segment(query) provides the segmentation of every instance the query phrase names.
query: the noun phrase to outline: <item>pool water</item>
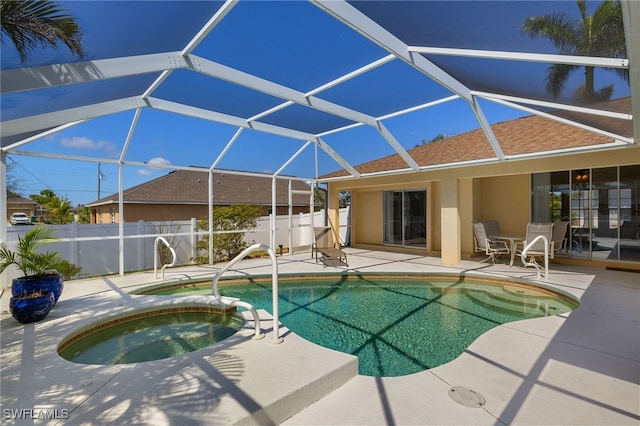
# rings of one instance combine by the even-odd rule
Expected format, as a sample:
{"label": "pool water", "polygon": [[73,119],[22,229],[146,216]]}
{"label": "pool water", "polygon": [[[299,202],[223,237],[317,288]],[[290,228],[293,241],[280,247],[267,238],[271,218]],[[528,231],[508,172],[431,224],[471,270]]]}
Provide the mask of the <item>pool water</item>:
{"label": "pool water", "polygon": [[[501,324],[524,319],[565,313],[577,308],[577,302],[545,290],[519,285],[495,284],[464,279],[450,280],[368,278],[364,276],[356,278],[342,276],[331,280],[303,280],[293,284],[281,281],[279,291],[279,312],[281,322],[293,332],[322,346],[359,356],[359,374],[371,376],[400,376],[436,367],[457,358],[474,340],[487,331]],[[226,286],[222,282],[219,292],[225,296],[235,297],[272,312],[271,283],[234,284]],[[206,286],[170,290],[162,294],[211,294],[208,282]]]}
{"label": "pool water", "polygon": [[104,365],[134,363],[167,358],[177,356],[210,346],[231,336],[241,329],[245,320],[235,315],[223,315],[209,312],[183,311],[143,317],[136,316],[133,320],[115,321],[113,325],[86,333],[86,336],[64,347],[59,353],[64,358],[75,363]]}

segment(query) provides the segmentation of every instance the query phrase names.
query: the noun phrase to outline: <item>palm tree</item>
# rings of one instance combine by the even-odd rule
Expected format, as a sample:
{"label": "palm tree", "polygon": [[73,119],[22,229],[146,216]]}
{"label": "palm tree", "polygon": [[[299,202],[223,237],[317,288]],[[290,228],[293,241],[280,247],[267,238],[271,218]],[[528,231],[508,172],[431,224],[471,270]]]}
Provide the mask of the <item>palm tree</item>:
{"label": "palm tree", "polygon": [[[562,54],[581,56],[612,57],[626,57],[626,47],[621,5],[619,0],[607,0],[600,4],[593,14],[588,15],[585,0],[577,0],[577,5],[580,12],[580,20],[562,13],[554,13],[541,16],[527,18],[522,24],[521,31],[533,38],[540,36],[548,38]],[[556,98],[561,92],[570,74],[582,66],[578,65],[557,64],[550,66],[547,78],[546,90]],[[594,66],[585,66],[585,83],[579,94],[586,101],[604,100],[609,99],[613,91],[613,85],[605,87],[596,92],[594,86]],[[605,68],[607,70],[617,72],[624,80],[629,81],[628,70]]]}
{"label": "palm tree", "polygon": [[73,222],[73,214],[72,214],[70,201],[67,199],[61,199],[56,197],[47,204],[48,212],[48,216],[52,223],[59,224],[67,224]]}
{"label": "palm tree", "polygon": [[23,63],[27,60],[29,52],[39,46],[50,46],[56,48],[59,41],[67,45],[72,53],[82,57],[84,53],[81,43],[81,31],[73,16],[69,15],[57,2],[45,0],[1,0],[0,5],[0,24],[2,37],[8,37],[14,45]]}

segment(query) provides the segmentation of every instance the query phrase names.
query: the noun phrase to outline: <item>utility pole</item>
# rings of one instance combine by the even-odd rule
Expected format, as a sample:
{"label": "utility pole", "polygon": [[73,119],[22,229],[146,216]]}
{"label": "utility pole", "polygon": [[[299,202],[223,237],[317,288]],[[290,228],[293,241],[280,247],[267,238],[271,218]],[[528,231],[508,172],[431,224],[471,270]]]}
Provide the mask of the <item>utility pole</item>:
{"label": "utility pole", "polygon": [[101,185],[101,181],[106,179],[106,177],[101,171],[101,163],[98,163],[98,173],[97,178],[98,176],[97,189],[97,197],[98,201],[100,199]]}

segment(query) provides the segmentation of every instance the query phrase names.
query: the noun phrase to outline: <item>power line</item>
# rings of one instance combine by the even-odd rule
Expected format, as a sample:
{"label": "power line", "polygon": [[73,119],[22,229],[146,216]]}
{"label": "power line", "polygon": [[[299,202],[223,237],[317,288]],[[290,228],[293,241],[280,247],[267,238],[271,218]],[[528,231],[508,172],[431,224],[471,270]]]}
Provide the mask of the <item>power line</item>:
{"label": "power line", "polygon": [[[72,189],[60,188],[56,190],[28,170],[22,165],[12,158],[8,156],[6,157],[22,169],[39,182],[41,183],[49,189],[50,189],[58,195],[58,191],[71,192],[85,192],[92,193],[96,191],[93,189]],[[21,185],[21,189],[26,190],[39,190],[43,188],[33,188],[22,186]],[[107,188],[107,192],[115,193],[119,190],[116,188]]]}

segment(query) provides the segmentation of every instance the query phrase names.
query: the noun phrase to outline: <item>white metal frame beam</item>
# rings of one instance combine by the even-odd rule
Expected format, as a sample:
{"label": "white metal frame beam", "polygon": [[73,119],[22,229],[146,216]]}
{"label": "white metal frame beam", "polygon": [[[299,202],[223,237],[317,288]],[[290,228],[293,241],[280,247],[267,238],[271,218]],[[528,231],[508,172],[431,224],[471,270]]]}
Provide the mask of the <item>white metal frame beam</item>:
{"label": "white metal frame beam", "polygon": [[616,68],[628,68],[629,60],[625,58],[611,58],[548,54],[538,54],[532,53],[482,50],[447,48],[427,47],[421,46],[409,46],[409,51],[424,54],[465,57],[531,62],[554,63],[574,65]]}
{"label": "white metal frame beam", "polygon": [[187,62],[179,52],[162,53],[80,62],[4,70],[0,71],[2,83],[1,90],[2,94],[56,87],[69,85],[157,72],[182,68],[187,68]]}
{"label": "white metal frame beam", "polygon": [[[363,113],[322,99],[270,81],[200,57],[189,55],[188,60],[192,69],[209,76],[213,77],[288,101],[358,123],[366,124],[379,130],[382,136],[407,163],[412,169],[417,170],[418,166],[406,151],[388,131],[381,130],[381,124],[373,117]],[[252,118],[258,118],[289,105],[281,104]],[[389,58],[383,58],[383,62],[379,62],[378,66],[389,61]]]}
{"label": "white metal frame beam", "polygon": [[548,119],[579,128],[614,139],[618,141],[623,142],[626,144],[633,144],[635,139],[612,133],[601,129],[600,129],[573,121],[562,117],[547,113],[531,108],[494,97],[486,97],[487,100],[512,108],[543,117]]}
{"label": "white metal frame beam", "polygon": [[55,127],[38,133],[30,137],[26,138],[14,143],[8,145],[2,148],[2,150],[9,150],[17,148],[21,146],[29,143],[38,139],[43,138],[56,133],[65,129],[72,127],[87,120],[79,120]]}
{"label": "white metal frame beam", "polygon": [[169,101],[152,98],[149,100],[151,107],[157,109],[216,122],[227,124],[242,128],[249,128],[254,130],[304,141],[316,141],[323,150],[337,163],[354,176],[359,176],[359,173],[347,161],[328,145],[313,134],[298,131],[287,128],[259,122],[249,122],[241,118]]}
{"label": "white metal frame beam", "polygon": [[505,159],[501,154],[502,151],[497,140],[476,100],[473,99],[470,89],[420,54],[410,52],[407,45],[367,16],[345,1],[321,0],[309,0],[315,5],[391,53],[408,64],[467,101],[478,119],[480,125],[499,159]]}
{"label": "white metal frame beam", "polygon": [[[237,4],[237,0],[227,0],[224,4],[180,52],[171,52],[1,71],[2,93],[12,93],[157,72],[162,74],[147,89],[143,95],[5,121],[0,132],[1,137],[29,134],[35,131],[42,133],[1,148],[3,152],[18,152],[16,148],[34,140],[89,119],[114,113],[135,109],[136,116],[128,137],[127,146],[142,108],[150,107],[239,127],[238,133],[230,143],[232,144],[243,129],[248,128],[299,140],[312,141],[347,171],[356,177],[362,176],[321,138],[326,135],[363,125],[369,125],[376,129],[409,166],[411,170],[422,170],[383,124],[382,120],[458,98],[465,99],[471,107],[494,150],[498,161],[506,158],[478,103],[478,97],[612,137],[627,143],[633,143],[637,138],[627,138],[544,113],[517,104],[521,103],[543,107],[552,107],[622,119],[633,120],[631,115],[472,91],[463,84],[427,59],[424,54],[465,56],[482,58],[601,66],[631,69],[632,105],[640,107],[640,91],[634,83],[640,81],[640,67],[632,69],[628,65],[640,57],[639,43],[635,43],[640,30],[631,26],[640,16],[640,3],[622,0],[629,59],[585,57],[413,46],[407,45],[345,1],[310,0],[317,6],[387,50],[390,54],[305,93],[191,54],[195,48],[229,12]],[[452,96],[376,118],[355,110],[315,97],[322,92],[396,59],[400,59],[454,93]],[[188,69],[263,93],[283,99],[284,103],[246,119],[151,97],[152,93],[174,69]],[[354,122],[352,124],[315,135],[258,121],[258,119],[294,104],[309,107]],[[634,123],[634,134],[638,136],[640,125],[637,119]],[[228,151],[229,144],[219,156],[213,167]],[[120,164],[124,164],[126,148],[121,153]]]}
{"label": "white metal frame beam", "polygon": [[121,112],[146,106],[146,104],[141,97],[136,96],[101,103],[36,115],[26,117],[2,122],[0,133],[1,137],[12,136],[62,126],[78,121]]}
{"label": "white metal frame beam", "polygon": [[575,112],[625,120],[633,120],[633,114],[621,113],[591,108],[570,105],[546,101],[541,101],[533,99],[511,96],[479,91],[473,91],[472,93],[476,96],[486,99],[497,99],[505,101],[525,104],[538,106],[541,107]]}
{"label": "white metal frame beam", "polygon": [[157,98],[149,98],[148,101],[150,106],[155,109],[171,112],[183,115],[238,127],[247,128],[268,133],[304,141],[311,140],[315,138],[314,134],[274,125],[260,122],[250,122],[243,118],[175,102]]}
{"label": "white metal frame beam", "polygon": [[[533,158],[543,158],[584,152],[603,151],[611,149],[618,149],[627,145],[623,142],[616,141],[599,145],[592,145],[581,147],[577,147],[541,152],[524,154],[520,154],[507,156],[508,160],[521,160]],[[497,164],[499,160],[492,158],[481,159],[426,166],[421,166],[419,171],[433,171],[456,168],[482,165]],[[405,168],[403,169],[387,170],[378,172],[362,173],[360,177],[364,178],[404,174],[413,172],[411,169]],[[330,178],[318,179],[319,184],[352,179],[352,176],[341,176]]]}

